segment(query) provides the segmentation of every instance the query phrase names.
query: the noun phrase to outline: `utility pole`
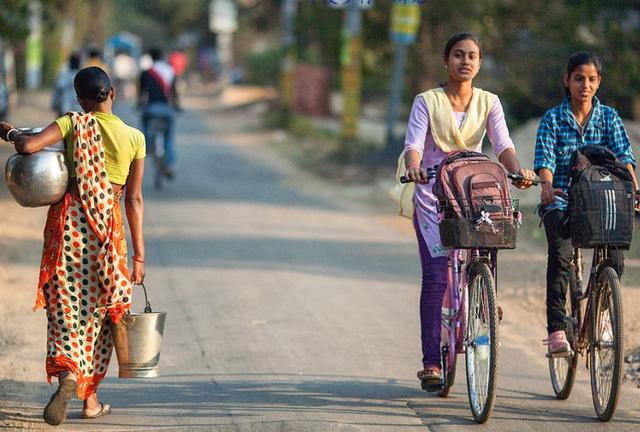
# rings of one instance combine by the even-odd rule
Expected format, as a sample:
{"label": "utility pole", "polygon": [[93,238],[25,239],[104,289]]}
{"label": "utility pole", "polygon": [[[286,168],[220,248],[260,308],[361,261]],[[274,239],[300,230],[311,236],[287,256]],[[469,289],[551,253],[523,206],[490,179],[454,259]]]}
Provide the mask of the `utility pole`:
{"label": "utility pole", "polygon": [[396,136],[395,138],[394,128],[400,103],[408,50],[408,46],[415,42],[420,20],[420,8],[419,4],[413,3],[393,3],[392,10],[390,37],[394,45],[394,61],[392,82],[388,108],[387,127],[387,149],[392,150],[395,145]]}
{"label": "utility pole", "polygon": [[295,37],[293,29],[294,22],[297,9],[297,0],[285,0],[282,7],[283,19],[283,39],[284,55],[281,67],[281,74],[280,78],[281,86],[281,100],[283,109],[288,112],[292,106],[294,99],[294,90],[293,71],[295,64]]}
{"label": "utility pole", "polygon": [[343,107],[341,121],[341,138],[346,143],[355,140],[358,134],[358,122],[360,110],[361,94],[361,62],[362,40],[361,34],[362,26],[362,20],[361,13],[358,1],[352,1],[346,4],[346,9],[343,33],[343,41],[341,57],[342,70],[341,73],[341,80]]}
{"label": "utility pole", "polygon": [[42,6],[39,1],[33,0],[28,3],[29,13],[29,27],[30,33],[27,39],[26,48],[26,85],[28,89],[35,89],[41,86],[42,80],[43,52],[42,27]]}
{"label": "utility pole", "polygon": [[237,14],[237,9],[233,0],[212,0],[209,7],[210,16],[209,17],[209,27],[212,32],[216,33],[217,50],[222,64],[223,72],[223,77],[228,80],[230,77],[230,73],[233,62],[233,54],[232,47],[233,33],[238,29]]}

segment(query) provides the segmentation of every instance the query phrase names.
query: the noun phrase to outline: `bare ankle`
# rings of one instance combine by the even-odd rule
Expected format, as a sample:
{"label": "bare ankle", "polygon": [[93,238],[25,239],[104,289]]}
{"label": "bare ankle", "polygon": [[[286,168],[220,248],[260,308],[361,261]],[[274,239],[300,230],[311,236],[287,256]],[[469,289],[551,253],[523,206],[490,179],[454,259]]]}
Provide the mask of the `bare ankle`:
{"label": "bare ankle", "polygon": [[77,381],[76,375],[69,371],[59,372],[58,379],[60,384],[69,380]]}

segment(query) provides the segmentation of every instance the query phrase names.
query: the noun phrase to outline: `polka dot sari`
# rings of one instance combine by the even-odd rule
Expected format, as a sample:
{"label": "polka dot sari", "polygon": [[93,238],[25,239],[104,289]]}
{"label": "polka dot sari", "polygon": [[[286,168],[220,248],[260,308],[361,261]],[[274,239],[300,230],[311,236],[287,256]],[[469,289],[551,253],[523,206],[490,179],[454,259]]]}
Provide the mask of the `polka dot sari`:
{"label": "polka dot sari", "polygon": [[46,307],[48,326],[46,369],[49,382],[62,371],[72,371],[78,379],[78,396],[84,400],[94,392],[106,373],[113,347],[111,322],[117,322],[129,308],[132,289],[127,268],[126,241],[118,195],[114,194],[106,174],[101,134],[93,113],[69,113],[74,123],[74,166],[78,188],[71,188],[60,202],[50,207],[45,228],[43,253],[35,309]]}

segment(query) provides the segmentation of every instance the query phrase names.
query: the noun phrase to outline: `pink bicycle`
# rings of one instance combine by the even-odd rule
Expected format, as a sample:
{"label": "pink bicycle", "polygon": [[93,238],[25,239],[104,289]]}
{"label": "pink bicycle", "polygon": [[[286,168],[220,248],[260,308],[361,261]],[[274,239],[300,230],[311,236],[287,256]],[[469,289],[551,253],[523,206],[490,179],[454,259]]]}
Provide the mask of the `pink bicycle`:
{"label": "pink bicycle", "polygon": [[[442,309],[441,352],[442,379],[439,383],[431,384],[423,381],[422,388],[430,392],[435,392],[442,397],[447,397],[455,381],[456,373],[457,354],[465,353],[467,388],[470,407],[475,423],[485,423],[490,416],[495,402],[498,362],[499,335],[498,328],[499,322],[497,300],[497,254],[499,247],[491,247],[499,242],[489,234],[486,239],[486,247],[481,244],[477,247],[451,250],[448,261],[448,281]],[[518,219],[518,200],[513,199],[498,210],[490,201],[483,207],[489,212],[503,211],[507,217]],[[519,175],[508,175],[513,180],[525,180]],[[435,177],[435,171],[428,171],[427,175],[430,179]],[[470,223],[477,224],[479,219],[475,219]],[[534,180],[532,184],[539,184],[539,180]],[[441,223],[441,237],[444,230]],[[439,204],[446,208],[446,203]]]}

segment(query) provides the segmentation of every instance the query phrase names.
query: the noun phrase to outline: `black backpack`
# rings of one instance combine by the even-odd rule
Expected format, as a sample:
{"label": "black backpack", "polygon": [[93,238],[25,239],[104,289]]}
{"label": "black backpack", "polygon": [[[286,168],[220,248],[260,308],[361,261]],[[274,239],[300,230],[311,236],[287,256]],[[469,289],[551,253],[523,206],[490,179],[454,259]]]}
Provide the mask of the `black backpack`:
{"label": "black backpack", "polygon": [[571,180],[569,194],[569,218],[573,247],[592,248],[598,246],[608,246],[629,249],[632,238],[634,215],[634,187],[631,175],[625,165],[607,147],[591,145],[575,150],[570,163]]}

